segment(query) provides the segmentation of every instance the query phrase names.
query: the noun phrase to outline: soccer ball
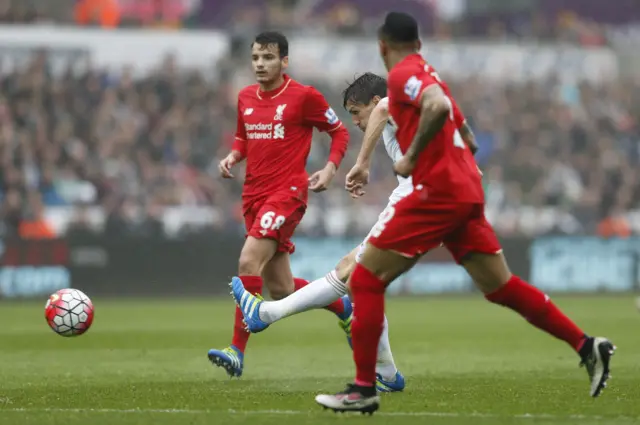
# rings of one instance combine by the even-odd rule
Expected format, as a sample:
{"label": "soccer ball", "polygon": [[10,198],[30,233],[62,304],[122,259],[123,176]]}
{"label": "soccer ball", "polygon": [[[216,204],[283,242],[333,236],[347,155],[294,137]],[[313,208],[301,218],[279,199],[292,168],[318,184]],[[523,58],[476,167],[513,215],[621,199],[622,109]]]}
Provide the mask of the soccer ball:
{"label": "soccer ball", "polygon": [[45,307],[45,317],[52,330],[58,334],[66,337],[77,336],[86,332],[91,326],[94,316],[94,308],[90,299],[81,291],[69,288],[60,290],[50,296]]}

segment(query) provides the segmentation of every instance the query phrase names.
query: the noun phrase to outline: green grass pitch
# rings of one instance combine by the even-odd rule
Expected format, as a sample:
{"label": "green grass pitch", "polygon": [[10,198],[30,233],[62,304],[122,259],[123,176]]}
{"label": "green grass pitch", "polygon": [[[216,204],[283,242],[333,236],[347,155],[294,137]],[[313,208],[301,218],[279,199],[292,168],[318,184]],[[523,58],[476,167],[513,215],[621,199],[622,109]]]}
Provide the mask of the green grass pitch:
{"label": "green grass pitch", "polygon": [[221,348],[229,344],[233,306],[231,299],[189,300],[94,300],[96,315],[92,330],[78,338],[62,338],[49,330],[43,316],[44,301],[37,303],[0,302],[0,424],[15,425],[222,424],[288,425],[350,423],[414,425],[591,424],[615,425],[640,423],[640,316],[632,296],[556,297],[556,302],[591,334],[608,336],[619,347],[612,366],[613,380],[598,400],[589,398],[586,372],[578,367],[578,357],[562,342],[551,339],[508,310],[488,304],[479,297],[394,298],[387,301],[392,343],[397,363],[408,380],[405,393],[383,395],[381,410],[373,416],[339,415],[321,409],[312,400],[317,393],[339,391],[353,377],[354,369],[350,351],[334,317],[325,310],[299,315],[279,323],[251,338],[243,378],[230,381],[222,370],[211,366],[205,356],[209,347]]}

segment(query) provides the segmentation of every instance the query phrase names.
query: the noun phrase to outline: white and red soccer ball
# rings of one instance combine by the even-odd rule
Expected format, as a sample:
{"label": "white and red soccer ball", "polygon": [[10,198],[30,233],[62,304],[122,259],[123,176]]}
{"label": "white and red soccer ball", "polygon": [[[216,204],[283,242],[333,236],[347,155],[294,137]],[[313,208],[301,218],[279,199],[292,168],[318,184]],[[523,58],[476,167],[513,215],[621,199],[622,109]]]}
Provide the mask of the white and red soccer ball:
{"label": "white and red soccer ball", "polygon": [[60,290],[50,296],[45,307],[45,317],[52,330],[58,334],[66,337],[77,336],[86,332],[90,327],[93,321],[94,315],[94,307],[89,297],[79,290],[69,288]]}

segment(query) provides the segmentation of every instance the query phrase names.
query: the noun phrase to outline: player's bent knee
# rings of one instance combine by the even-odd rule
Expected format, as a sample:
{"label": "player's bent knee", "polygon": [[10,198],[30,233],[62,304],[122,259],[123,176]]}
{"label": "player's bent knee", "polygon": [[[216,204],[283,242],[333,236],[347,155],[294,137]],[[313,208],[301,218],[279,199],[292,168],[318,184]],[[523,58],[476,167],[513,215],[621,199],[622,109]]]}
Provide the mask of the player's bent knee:
{"label": "player's bent knee", "polygon": [[476,253],[472,253],[463,260],[462,265],[466,270],[474,282],[477,288],[485,294],[488,294],[496,291],[508,282],[512,275],[510,270],[502,253],[494,254]]}
{"label": "player's bent knee", "polygon": [[355,256],[349,254],[340,260],[336,267],[336,273],[339,280],[343,282],[347,282],[354,269],[356,265]]}
{"label": "player's bent knee", "polygon": [[272,299],[277,300],[284,298],[294,292],[295,288],[294,279],[291,272],[289,257],[289,254],[284,252],[277,252],[265,266],[262,271],[263,284],[269,293]]}
{"label": "player's bent knee", "polygon": [[263,272],[263,282],[264,286],[268,292],[272,300],[280,300],[290,295],[296,290],[291,277],[283,277],[277,280],[265,277]]}
{"label": "player's bent knee", "polygon": [[261,272],[261,268],[258,260],[255,256],[248,254],[241,254],[239,259],[238,266],[238,271],[239,275],[251,275],[260,276]]}
{"label": "player's bent knee", "polygon": [[382,281],[388,284],[395,280],[398,276],[412,268],[418,258],[408,258],[392,251],[378,249],[372,245],[368,244],[359,262],[359,264],[368,270]]}

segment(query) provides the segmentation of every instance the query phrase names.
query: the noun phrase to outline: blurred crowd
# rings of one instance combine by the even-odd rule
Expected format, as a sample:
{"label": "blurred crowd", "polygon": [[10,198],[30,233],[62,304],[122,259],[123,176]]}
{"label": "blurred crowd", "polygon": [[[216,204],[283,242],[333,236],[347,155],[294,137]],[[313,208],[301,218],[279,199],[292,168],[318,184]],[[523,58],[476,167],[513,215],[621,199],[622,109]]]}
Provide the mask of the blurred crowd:
{"label": "blurred crowd", "polygon": [[[381,17],[389,7],[388,0],[240,0],[236,1],[202,0],[0,0],[0,23],[35,23],[74,24],[84,26],[119,27],[156,27],[180,29],[191,28],[221,28],[240,32],[248,28],[253,32],[265,28],[276,28],[289,31],[303,29],[321,34],[360,35],[375,33]],[[535,39],[545,41],[556,40],[590,46],[608,44],[608,24],[612,22],[619,23],[634,17],[640,18],[640,11],[632,0],[619,0],[618,8],[609,8],[605,3],[596,1],[566,0],[559,6],[555,0],[485,1],[481,2],[465,0],[404,0],[394,4],[395,9],[409,12],[419,20],[424,34],[439,39],[452,39],[481,37],[495,40],[512,39]],[[593,17],[608,17],[607,22],[599,22]],[[606,11],[614,10],[610,17],[602,13],[603,6]]]}
{"label": "blurred crowd", "polygon": [[[234,134],[239,69],[247,69],[246,57],[226,58],[214,67],[215,72],[186,70],[170,54],[142,79],[129,68],[116,73],[94,68],[79,73],[71,64],[66,72],[53,72],[47,52],[42,51],[0,76],[0,236],[49,237],[73,231],[147,237],[213,232],[243,232],[240,206],[241,180],[223,181],[217,177],[217,161],[229,151]],[[477,159],[484,173],[488,217],[501,235],[594,234],[625,237],[640,232],[640,80],[635,73],[600,84],[570,81],[559,74],[541,82],[499,83],[476,76],[457,81],[444,75],[476,134],[480,147]],[[222,25],[235,34],[253,33],[262,26],[284,27],[303,24],[316,33],[363,34],[373,29],[360,0],[307,2],[292,0],[259,1],[245,0],[242,7],[228,8],[229,2],[170,0],[0,0],[0,23],[75,22],[80,25],[197,27]],[[323,92],[352,132],[352,144],[330,192],[311,196],[309,209],[298,233],[316,236],[333,235],[361,236],[367,233],[397,182],[381,146],[373,166],[371,183],[365,197],[355,202],[342,190],[345,175],[357,156],[361,135],[342,108],[341,86],[303,79]],[[435,38],[479,36],[496,40],[515,37],[562,40],[591,46],[607,43],[602,26],[570,14],[561,14],[553,22],[536,13],[525,14],[526,19],[479,19],[478,15],[458,14],[453,6],[464,0],[402,2],[423,20],[425,30]],[[323,166],[330,150],[327,136],[316,135],[308,166],[310,172]],[[369,1],[368,13],[384,7],[384,2]]]}
{"label": "blurred crowd", "polygon": [[[105,231],[110,234],[151,235],[202,232],[203,227],[213,231],[241,231],[240,200],[241,181],[223,181],[217,177],[216,163],[230,148],[235,129],[235,89],[222,77],[217,85],[198,72],[182,72],[172,57],[167,57],[159,68],[144,79],[134,80],[127,70],[117,77],[94,70],[78,75],[70,71],[56,76],[49,71],[45,53],[40,53],[24,68],[3,76],[0,82],[0,214],[3,234],[54,234],[61,231]],[[535,83],[499,84],[474,78],[449,83],[475,131],[480,145],[479,164],[484,171],[489,217],[502,235],[532,235],[558,232],[626,235],[640,231],[636,215],[640,213],[640,122],[640,79],[612,81],[604,85],[574,84],[552,79]],[[350,125],[353,143],[330,192],[312,196],[309,211],[300,232],[313,235],[360,235],[368,230],[397,182],[381,146],[372,171],[372,183],[365,198],[353,202],[341,188],[344,176],[357,155],[361,133]],[[318,134],[308,166],[310,171],[323,165],[329,151],[328,137]],[[340,88],[308,80],[321,90],[348,124],[349,118],[342,108]]]}

